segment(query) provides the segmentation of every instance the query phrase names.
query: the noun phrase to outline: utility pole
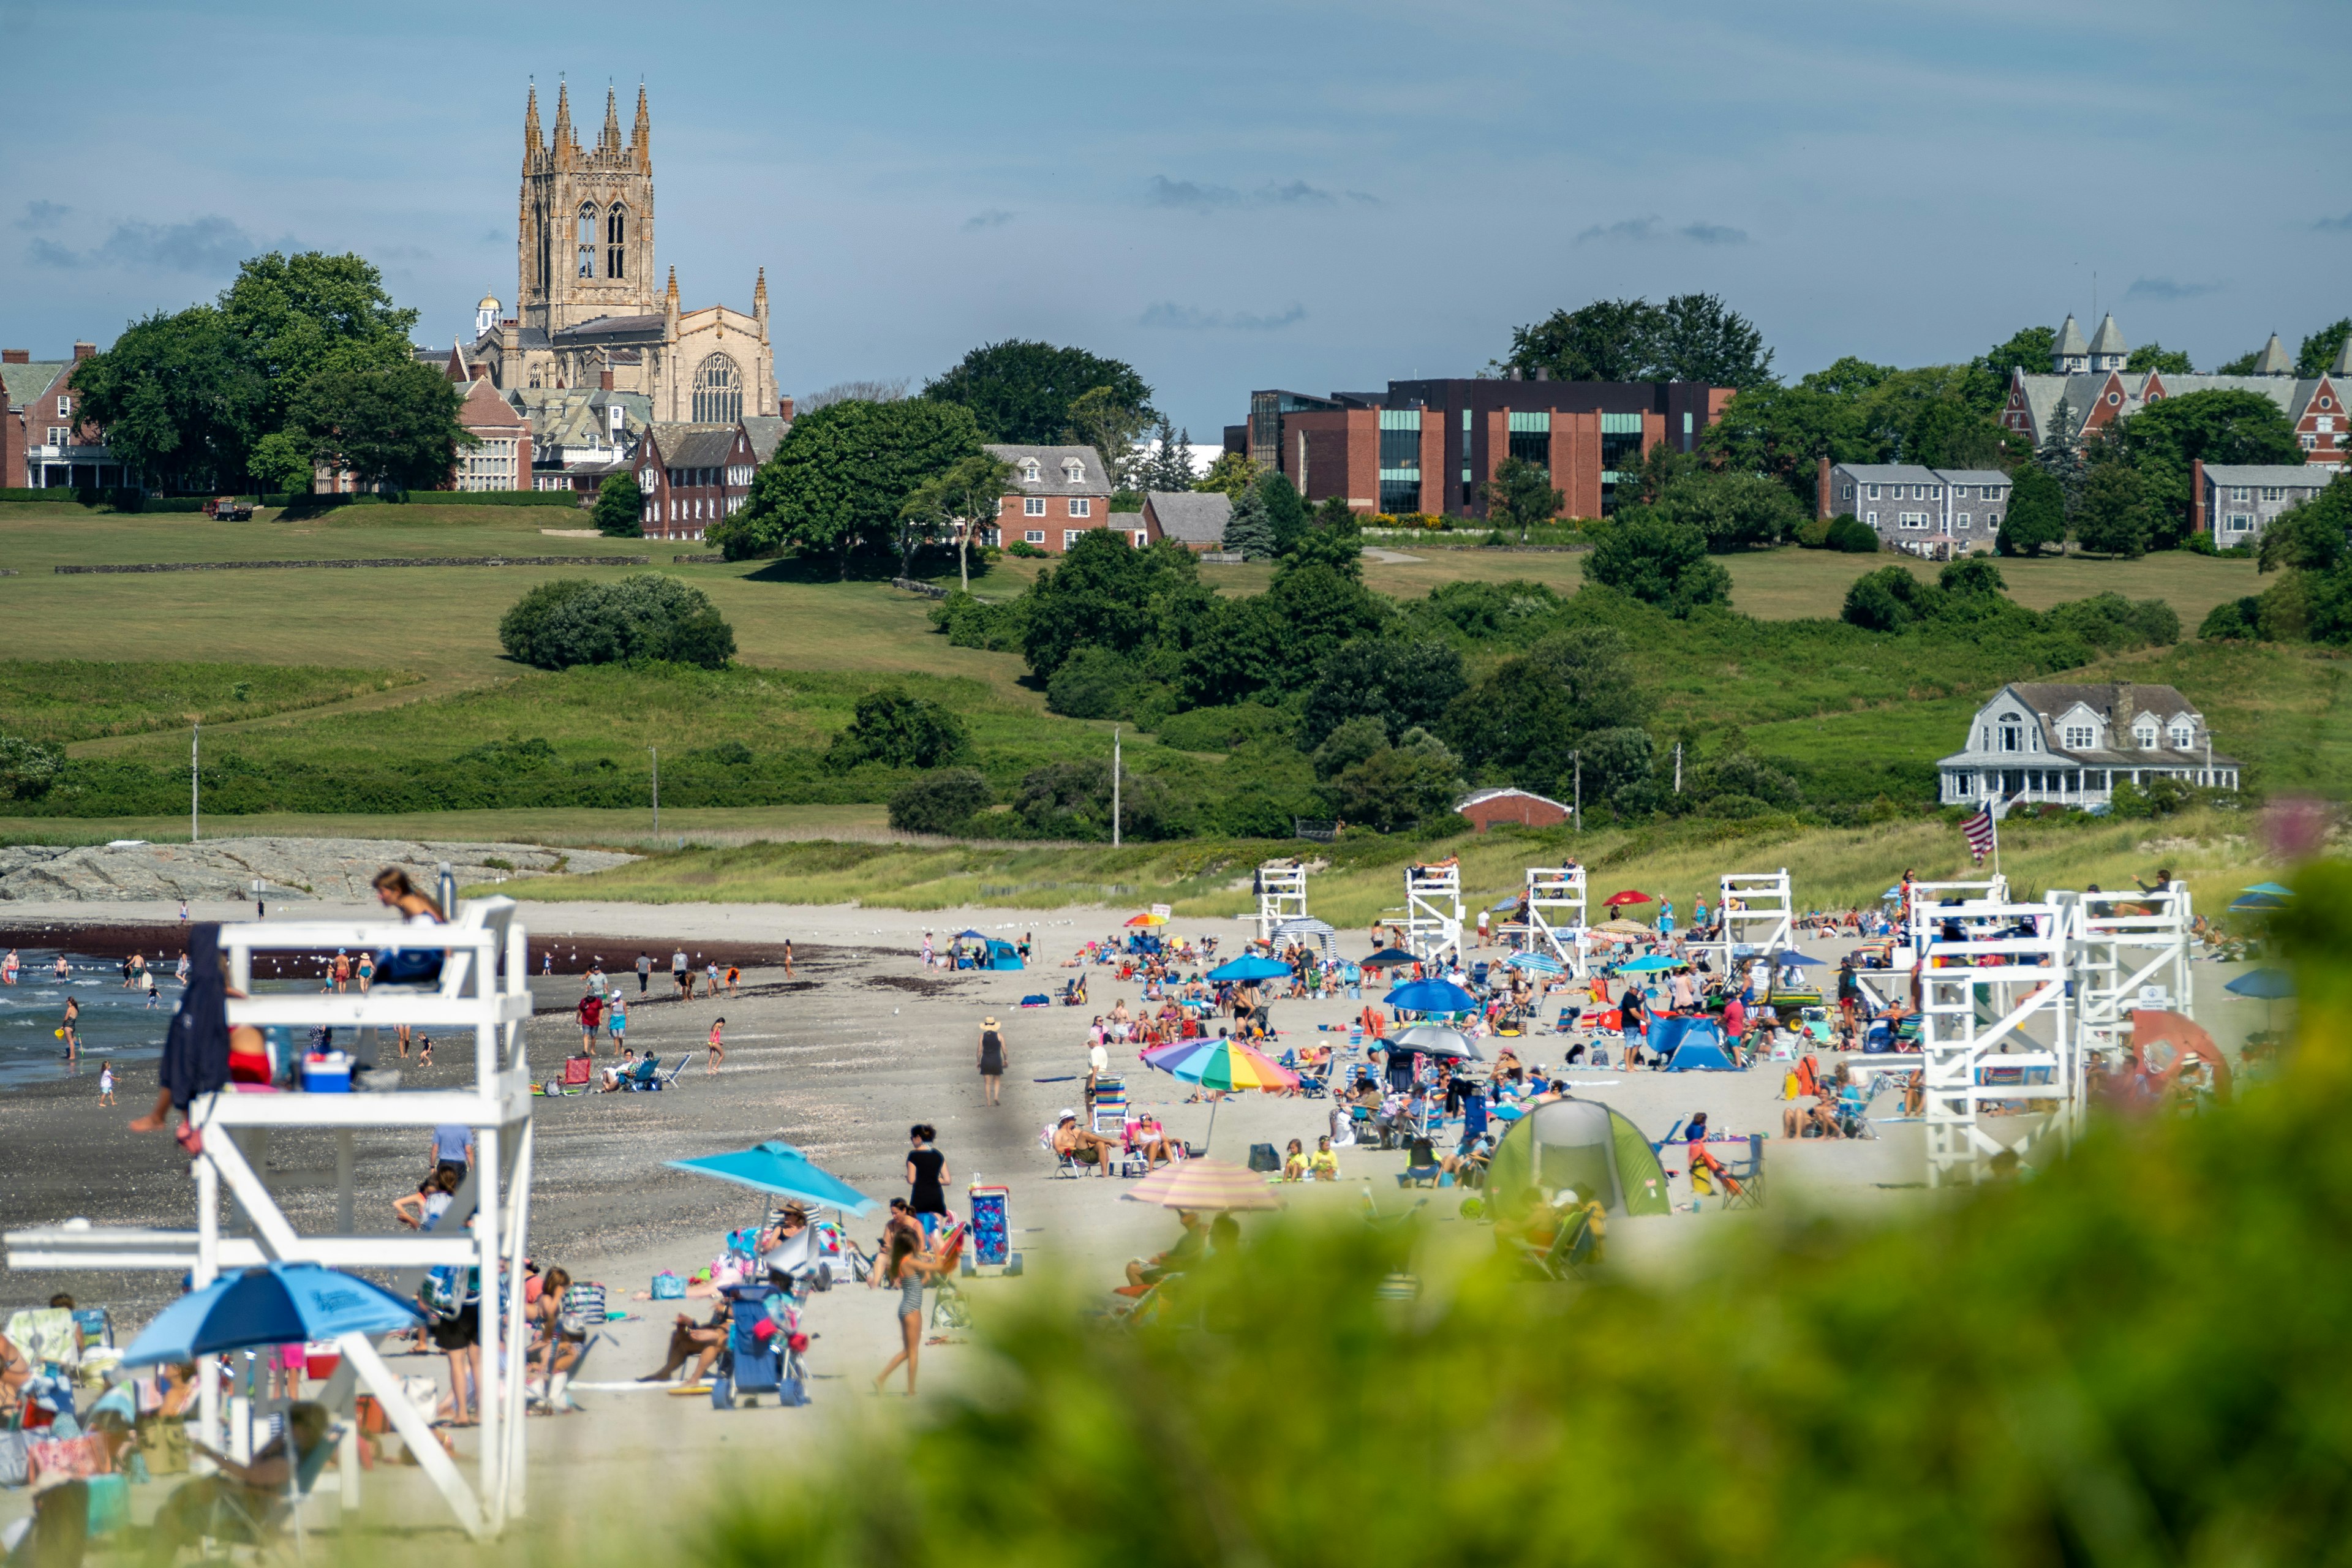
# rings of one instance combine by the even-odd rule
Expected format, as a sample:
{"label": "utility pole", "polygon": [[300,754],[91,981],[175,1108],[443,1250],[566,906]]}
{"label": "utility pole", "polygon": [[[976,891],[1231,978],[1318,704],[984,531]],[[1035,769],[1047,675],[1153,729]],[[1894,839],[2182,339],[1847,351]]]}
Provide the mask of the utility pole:
{"label": "utility pole", "polygon": [[200,802],[199,783],[199,752],[201,722],[193,725],[191,749],[191,843],[196,842],[200,835],[199,812]]}
{"label": "utility pole", "polygon": [[1684,745],[1681,741],[1676,741],[1675,748],[1675,766],[1674,793],[1680,795],[1683,791],[1683,760]]}
{"label": "utility pole", "polygon": [[1581,830],[1581,770],[1580,750],[1571,753],[1574,760],[1574,805],[1575,831],[1580,834]]}
{"label": "utility pole", "polygon": [[1121,845],[1120,817],[1121,812],[1121,757],[1120,729],[1115,726],[1114,736],[1113,803],[1113,841],[1115,848]]}
{"label": "utility pole", "polygon": [[659,834],[658,799],[658,762],[657,748],[650,746],[647,749],[652,758],[652,800],[653,831],[656,838]]}

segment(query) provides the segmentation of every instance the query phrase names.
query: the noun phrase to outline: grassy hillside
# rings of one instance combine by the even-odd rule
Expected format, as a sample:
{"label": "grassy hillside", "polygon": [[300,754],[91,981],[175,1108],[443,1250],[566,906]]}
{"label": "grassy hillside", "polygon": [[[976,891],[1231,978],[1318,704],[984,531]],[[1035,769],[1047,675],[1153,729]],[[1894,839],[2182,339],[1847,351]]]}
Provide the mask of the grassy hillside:
{"label": "grassy hillside", "polygon": [[[1717,878],[1727,872],[1790,870],[1801,906],[1830,909],[1873,903],[1907,866],[1927,880],[1979,877],[1955,824],[1936,816],[1847,830],[1807,827],[1782,820],[1678,825],[1642,830],[1498,832],[1433,842],[1353,836],[1331,847],[1225,839],[1125,847],[1014,848],[829,843],[762,844],[661,854],[604,873],[533,880],[526,895],[533,900],[616,900],[652,902],[853,902],[909,910],[977,904],[1038,909],[1101,902],[1121,909],[1169,901],[1181,920],[1217,920],[1253,910],[1248,875],[1260,859],[1313,850],[1309,909],[1337,925],[1356,928],[1402,910],[1404,864],[1459,855],[1466,904],[1482,908],[1520,889],[1526,867],[1577,859],[1589,868],[1596,899],[1627,887],[1673,898],[1685,917],[1697,892],[1715,900]],[[2208,811],[2155,826],[2085,819],[2016,820],[2003,826],[2003,869],[2019,892],[2096,882],[2115,888],[2165,864],[2189,881],[2200,908],[2216,910],[2256,875],[2242,816]]]}

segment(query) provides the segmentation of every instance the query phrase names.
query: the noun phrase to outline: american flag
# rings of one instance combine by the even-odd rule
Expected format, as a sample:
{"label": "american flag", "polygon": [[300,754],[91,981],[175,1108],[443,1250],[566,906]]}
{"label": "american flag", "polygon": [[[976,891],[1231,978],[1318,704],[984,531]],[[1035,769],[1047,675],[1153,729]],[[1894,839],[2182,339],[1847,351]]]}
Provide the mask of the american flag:
{"label": "american flag", "polygon": [[1970,848],[1974,862],[1980,864],[1995,844],[1997,832],[1992,806],[1989,801],[1979,812],[1963,822],[1962,830]]}

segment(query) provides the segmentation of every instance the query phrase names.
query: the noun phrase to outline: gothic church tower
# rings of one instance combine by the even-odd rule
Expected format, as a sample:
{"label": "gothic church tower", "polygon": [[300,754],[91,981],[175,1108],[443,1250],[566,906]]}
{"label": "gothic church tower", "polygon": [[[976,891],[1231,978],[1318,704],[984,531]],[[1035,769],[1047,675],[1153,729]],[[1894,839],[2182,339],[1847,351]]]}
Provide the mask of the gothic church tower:
{"label": "gothic church tower", "polygon": [[654,186],[651,168],[649,115],[645,89],[640,88],[633,133],[624,144],[614,93],[609,88],[604,121],[592,150],[583,151],[572,125],[567,84],[561,86],[551,137],[542,143],[535,88],[527,100],[519,227],[519,316],[521,326],[550,334],[595,318],[659,315],[663,308],[654,275]]}

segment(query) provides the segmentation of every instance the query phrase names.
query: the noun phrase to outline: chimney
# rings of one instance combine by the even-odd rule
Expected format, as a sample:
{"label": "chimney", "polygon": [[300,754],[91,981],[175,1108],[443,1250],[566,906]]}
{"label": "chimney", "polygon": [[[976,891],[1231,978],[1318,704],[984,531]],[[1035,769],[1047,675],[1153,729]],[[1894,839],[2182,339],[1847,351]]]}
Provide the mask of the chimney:
{"label": "chimney", "polygon": [[607,392],[614,391],[614,374],[609,364],[602,368],[599,373],[599,389]]}
{"label": "chimney", "polygon": [[1539,366],[1535,369],[1534,379],[1539,382],[1549,381],[1549,375],[1548,367]]}
{"label": "chimney", "polygon": [[78,342],[73,346],[73,359],[78,362],[94,357],[98,352],[94,343],[84,342]]}
{"label": "chimney", "polygon": [[21,364],[29,363],[29,351],[26,349],[7,349],[0,351],[0,363],[11,363]]}
{"label": "chimney", "polygon": [[1523,374],[1520,367],[1514,365],[1508,370],[1508,379],[1515,382],[1523,380]]}
{"label": "chimney", "polygon": [[2115,749],[2123,749],[2127,742],[2130,728],[2137,712],[2135,688],[2132,682],[2121,682],[2116,685],[2111,723]]}
{"label": "chimney", "polygon": [[1817,458],[1817,519],[1826,520],[1833,516],[1832,499],[1832,464],[1828,455],[1824,452]]}
{"label": "chimney", "polygon": [[793,397],[788,395],[780,397],[779,409],[781,418],[788,422],[792,421],[795,416],[794,413],[795,402]]}
{"label": "chimney", "polygon": [[2208,514],[2207,494],[2204,478],[2204,464],[2201,458],[2192,459],[2191,493],[2191,533],[2210,533],[2210,520]]}

